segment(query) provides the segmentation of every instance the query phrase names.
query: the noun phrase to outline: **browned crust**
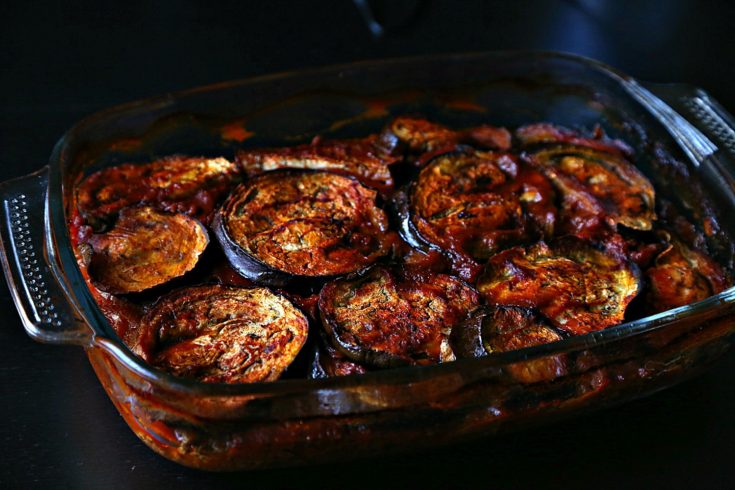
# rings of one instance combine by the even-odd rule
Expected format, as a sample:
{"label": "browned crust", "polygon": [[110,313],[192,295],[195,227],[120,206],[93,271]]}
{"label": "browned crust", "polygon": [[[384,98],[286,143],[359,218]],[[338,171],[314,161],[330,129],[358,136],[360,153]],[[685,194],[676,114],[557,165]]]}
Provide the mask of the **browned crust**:
{"label": "browned crust", "polygon": [[[177,212],[209,221],[216,205],[243,173],[253,179],[236,190],[212,226],[234,270],[213,270],[210,275],[231,286],[263,284],[289,287],[279,291],[314,319],[320,317],[332,341],[318,347],[313,363],[324,376],[360,373],[376,367],[443,362],[462,355],[473,356],[509,351],[558,340],[561,334],[582,334],[623,322],[628,305],[641,287],[638,269],[622,256],[646,269],[647,293],[628,315],[666,310],[698,301],[726,289],[731,281],[722,268],[703,252],[705,237],[717,233],[717,223],[708,217],[702,223],[704,234],[680,215],[669,215],[668,206],[659,206],[659,221],[654,212],[655,193],[649,181],[632,165],[632,150],[620,141],[607,139],[598,128],[592,137],[544,123],[518,128],[512,154],[510,132],[487,125],[457,131],[421,118],[398,117],[379,134],[356,140],[314,140],[310,145],[239,151],[236,165],[223,159],[171,157],[141,165],[123,164],[91,174],[75,189],[79,208],[73,210],[70,228],[85,279],[113,328],[149,362],[175,374],[211,382],[246,382],[276,379],[291,362],[306,335],[301,327],[274,334],[246,338],[186,315],[181,328],[157,313],[159,306],[170,302],[170,313],[180,307],[203,311],[217,302],[218,291],[197,287],[163,297],[142,320],[144,295],[114,296],[155,287],[192,269],[207,242],[203,226]],[[550,380],[566,369],[566,358],[559,356],[507,367],[523,383]],[[237,373],[237,361],[226,361],[228,344],[241,341],[253,352],[281,352],[270,366]],[[478,306],[478,293],[458,279],[440,273],[449,271],[474,282],[485,261],[489,261],[477,286],[489,306],[471,332],[462,320]],[[377,200],[401,197],[400,228],[409,244],[397,244]],[[392,251],[403,267],[369,267]],[[259,310],[239,312],[239,300],[222,299],[237,316],[260,315]],[[411,184],[394,193],[392,171],[400,182],[417,173]],[[649,231],[675,230],[686,245]],[[230,212],[242,219],[232,234],[225,218]],[[572,238],[529,244],[568,233],[592,242]],[[315,294],[324,282],[355,272],[324,287],[321,295]],[[171,237],[177,235],[190,249],[179,249]],[[415,163],[422,171],[407,165],[389,166],[401,162]],[[92,234],[103,226],[112,226],[107,233]],[[245,195],[243,189],[257,189],[257,195]],[[147,328],[155,316],[157,331]]]}
{"label": "browned crust", "polygon": [[345,176],[324,172],[276,172],[259,176],[236,189],[221,209],[222,227],[234,245],[222,244],[227,247],[236,246],[272,269],[295,276],[322,277],[344,274],[363,269],[391,250],[387,235],[388,223],[385,213],[376,205],[376,192]]}
{"label": "browned crust", "polygon": [[599,250],[582,240],[571,237],[554,242],[550,247],[543,241],[528,247],[517,247],[503,251],[490,259],[483,274],[478,283],[478,289],[488,304],[536,308],[557,327],[572,334],[582,334],[606,328],[622,322],[627,306],[638,293],[640,288],[640,275],[636,266],[619,256]]}
{"label": "browned crust", "polygon": [[185,215],[164,213],[149,207],[123,208],[114,227],[105,233],[93,235],[88,241],[93,250],[89,270],[90,275],[100,289],[115,294],[138,292],[163,284],[193,269],[209,241],[206,229],[196,220]]}
{"label": "browned crust", "polygon": [[479,298],[476,292],[465,283],[451,276],[431,273],[411,274],[405,271],[378,266],[359,277],[334,281],[324,287],[319,298],[319,308],[324,326],[334,346],[351,359],[371,365],[382,366],[413,364],[430,364],[453,360],[455,356],[448,342],[453,326],[463,321],[478,304]]}
{"label": "browned crust", "polygon": [[141,331],[133,350],[152,364],[177,376],[191,377],[205,382],[230,383],[247,383],[276,380],[293,361],[305,342],[308,332],[308,320],[290,301],[264,288],[240,288],[216,285],[186,288],[166,295],[153,305],[142,320]]}

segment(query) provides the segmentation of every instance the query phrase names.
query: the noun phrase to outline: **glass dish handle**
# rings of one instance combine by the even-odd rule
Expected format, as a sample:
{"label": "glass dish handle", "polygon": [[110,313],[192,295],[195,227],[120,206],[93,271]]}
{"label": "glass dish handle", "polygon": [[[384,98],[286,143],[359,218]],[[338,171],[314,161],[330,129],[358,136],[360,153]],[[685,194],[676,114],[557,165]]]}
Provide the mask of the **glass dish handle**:
{"label": "glass dish handle", "polygon": [[646,87],[680,114],[718,147],[727,157],[731,173],[735,171],[735,166],[732,165],[735,160],[735,119],[721,104],[705,91],[700,88],[685,84],[663,84],[645,83]]}
{"label": "glass dish handle", "polygon": [[735,119],[723,106],[702,89],[693,88],[679,98],[681,103],[687,110],[689,118],[696,126],[725,150],[731,159],[735,159]]}
{"label": "glass dish handle", "polygon": [[48,166],[37,172],[0,184],[0,199],[1,207],[0,236],[1,242],[0,257],[7,282],[13,299],[25,329],[32,338],[43,343],[89,345],[91,338],[91,330],[72,307],[49,265],[49,259],[46,250],[45,204],[48,182]]}

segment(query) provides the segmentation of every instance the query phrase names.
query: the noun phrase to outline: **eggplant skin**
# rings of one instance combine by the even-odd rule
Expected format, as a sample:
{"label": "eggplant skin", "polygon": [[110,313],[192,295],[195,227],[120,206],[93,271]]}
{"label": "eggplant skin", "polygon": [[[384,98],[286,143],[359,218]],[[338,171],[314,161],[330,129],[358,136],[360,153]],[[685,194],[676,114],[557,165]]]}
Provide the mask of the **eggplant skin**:
{"label": "eggplant skin", "polygon": [[327,172],[295,171],[278,171],[261,175],[236,188],[217,213],[214,222],[215,234],[232,266],[246,278],[269,285],[280,286],[297,279],[325,279],[362,270],[390,252],[396,234],[389,232],[387,216],[376,204],[377,191],[366,188],[353,178]]}
{"label": "eggplant skin", "polygon": [[182,214],[171,214],[162,212],[150,207],[123,208],[114,227],[105,233],[92,235],[88,241],[93,250],[88,272],[98,288],[109,293],[119,294],[140,292],[165,283],[193,269],[209,242],[207,231],[199,221]]}
{"label": "eggplant skin", "polygon": [[454,130],[440,124],[419,117],[399,116],[390,121],[386,126],[381,134],[380,139],[384,147],[389,151],[395,153],[412,153],[417,154],[436,151],[445,148],[452,148],[459,144],[468,144],[486,149],[508,150],[511,146],[511,134],[504,128],[484,125],[462,130]]}
{"label": "eggplant skin", "polygon": [[133,351],[151,364],[176,376],[191,378],[210,383],[248,383],[276,380],[293,361],[306,341],[308,330],[308,321],[305,315],[287,299],[265,288],[241,288],[218,285],[206,285],[185,288],[164,296],[148,310],[141,323],[140,333],[133,346]]}
{"label": "eggplant skin", "polygon": [[590,236],[606,226],[614,228],[619,225],[638,230],[651,230],[656,219],[655,206],[655,191],[649,180],[627,159],[619,155],[586,147],[565,145],[542,149],[528,156],[528,160],[548,176],[562,196],[562,232]]}
{"label": "eggplant skin", "polygon": [[557,240],[548,245],[543,241],[527,247],[518,246],[504,251],[491,258],[478,282],[477,288],[487,304],[535,308],[551,321],[553,326],[574,335],[583,334],[613,326],[622,322],[628,305],[641,290],[641,275],[638,267],[620,255],[600,250],[585,240],[569,236]]}
{"label": "eggplant skin", "polygon": [[332,344],[343,354],[354,361],[377,367],[389,367],[405,365],[424,365],[455,360],[449,341],[452,328],[463,321],[479,305],[479,297],[476,291],[464,282],[449,275],[429,273],[414,273],[394,267],[376,266],[355,277],[336,280],[325,285],[319,296],[319,311],[325,331]]}
{"label": "eggplant skin", "polygon": [[288,169],[322,170],[351,175],[367,186],[383,191],[389,191],[393,185],[393,180],[389,166],[399,161],[398,157],[387,154],[379,144],[375,136],[353,140],[316,140],[310,144],[281,148],[249,149],[236,152],[235,162],[249,178],[270,171]]}
{"label": "eggplant skin", "polygon": [[235,164],[223,158],[215,158],[171,156],[145,164],[124,164],[104,169],[89,175],[77,186],[76,199],[80,213],[88,223],[97,226],[115,216],[121,209],[132,206],[147,205],[164,211],[182,213],[193,216],[207,225],[218,202],[240,178],[239,170]]}
{"label": "eggplant skin", "polygon": [[241,276],[258,284],[274,287],[282,287],[287,285],[297,279],[302,279],[290,274],[279,271],[269,266],[256,258],[239,246],[237,242],[230,237],[226,230],[223,217],[221,213],[216,213],[212,225],[215,236],[220,244],[224,254],[232,268]]}
{"label": "eggplant skin", "polygon": [[473,358],[482,357],[488,354],[483,344],[482,326],[484,317],[487,313],[485,307],[479,307],[464,321],[453,328],[451,332],[449,341],[453,352],[457,358]]}
{"label": "eggplant skin", "polygon": [[655,260],[654,265],[646,270],[646,275],[648,290],[646,297],[649,312],[655,313],[664,311],[705,299],[726,289],[729,284],[727,275],[721,266],[705,254],[690,248],[680,241],[673,241]]}
{"label": "eggplant skin", "polygon": [[395,200],[404,236],[417,237],[451,254],[482,262],[501,249],[526,241],[533,241],[553,234],[556,217],[555,194],[549,180],[536,170],[519,162],[514,156],[504,153],[469,151],[455,151],[436,156],[421,171],[417,179],[408,191],[408,202]]}
{"label": "eggplant skin", "polygon": [[368,368],[356,362],[352,361],[326,342],[322,340],[317,343],[314,348],[308,376],[311,379],[320,379],[358,374],[364,374],[368,372]]}
{"label": "eggplant skin", "polygon": [[392,197],[391,202],[391,208],[396,221],[398,230],[401,238],[413,248],[428,254],[432,250],[439,251],[443,251],[441,248],[429,242],[422,237],[416,228],[411,218],[411,213],[409,201],[409,196],[412,186],[409,185],[395,192]]}

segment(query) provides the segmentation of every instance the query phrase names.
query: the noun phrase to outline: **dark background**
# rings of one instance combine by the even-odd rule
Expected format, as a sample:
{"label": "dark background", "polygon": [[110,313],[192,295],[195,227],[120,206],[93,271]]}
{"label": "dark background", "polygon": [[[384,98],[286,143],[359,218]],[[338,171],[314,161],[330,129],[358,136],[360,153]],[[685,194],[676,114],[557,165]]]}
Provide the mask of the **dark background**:
{"label": "dark background", "polygon": [[[598,58],[642,80],[686,82],[705,88],[727,107],[735,111],[735,6],[734,2],[658,0],[622,1],[369,1],[374,16],[384,27],[382,34],[373,33],[357,5],[349,0],[326,2],[268,1],[130,1],[117,5],[61,1],[0,3],[0,181],[23,175],[44,165],[56,140],[79,118],[114,104],[209,83],[279,71],[366,59],[437,53],[524,48],[563,50]],[[0,487],[145,488],[237,486],[250,487],[338,486],[357,487],[433,486],[607,488],[729,488],[735,479],[734,354],[729,355],[707,374],[643,400],[532,431],[389,459],[379,458],[338,465],[250,473],[210,474],[182,468],[155,455],[134,437],[105,395],[80,348],[37,345],[25,335],[4,284],[0,296]]]}

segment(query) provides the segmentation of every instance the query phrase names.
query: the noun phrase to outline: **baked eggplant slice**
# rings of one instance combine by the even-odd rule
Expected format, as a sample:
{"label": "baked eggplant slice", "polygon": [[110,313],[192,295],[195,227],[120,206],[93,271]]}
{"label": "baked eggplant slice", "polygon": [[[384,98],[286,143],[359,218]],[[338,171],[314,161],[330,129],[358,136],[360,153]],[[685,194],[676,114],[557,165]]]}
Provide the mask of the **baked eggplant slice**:
{"label": "baked eggplant slice", "polygon": [[276,380],[293,361],[306,341],[308,330],[308,319],[291,302],[265,288],[241,288],[218,285],[205,285],[178,290],[163,297],[150,308],[143,319],[140,335],[133,350],[150,363],[177,376],[193,378],[204,382],[221,383],[247,383]]}
{"label": "baked eggplant slice", "polygon": [[483,318],[482,326],[483,344],[486,352],[490,353],[511,351],[561,340],[563,338],[541,318],[531,310],[526,308],[498,306],[490,309],[488,313]]}
{"label": "baked eggplant slice", "polygon": [[325,285],[320,294],[318,305],[322,322],[332,344],[346,356],[354,361],[377,367],[432,364],[454,360],[455,356],[448,341],[452,328],[463,321],[478,306],[479,298],[477,292],[464,282],[449,275],[428,273],[416,274],[401,269],[377,266],[357,277],[340,279]]}
{"label": "baked eggplant slice", "polygon": [[440,124],[419,117],[399,116],[390,121],[381,134],[380,139],[385,148],[393,153],[409,152],[415,154],[437,151],[444,148],[450,148],[463,143],[487,149],[492,149],[505,151],[511,148],[511,133],[504,128],[484,125],[462,130],[454,130]]}
{"label": "baked eggplant slice", "polygon": [[281,148],[239,150],[236,154],[235,161],[249,178],[270,171],[282,169],[294,169],[325,170],[354,176],[365,185],[384,191],[393,187],[393,179],[390,172],[389,166],[397,162],[400,158],[386,154],[378,144],[375,136],[362,139],[348,140],[332,140],[324,141],[316,138],[312,144]]}
{"label": "baked eggplant slice", "polygon": [[396,201],[403,237],[414,246],[427,243],[452,255],[482,262],[501,249],[525,241],[533,241],[552,235],[556,216],[553,188],[549,180],[536,170],[519,162],[510,154],[478,151],[457,151],[439,155],[422,169],[417,179],[408,190],[407,202],[399,195]]}
{"label": "baked eggplant slice", "polygon": [[296,279],[322,279],[362,270],[390,251],[391,243],[386,214],[376,205],[377,191],[366,188],[353,178],[327,172],[283,171],[263,174],[243,184],[234,191],[216,214],[214,222],[215,233],[230,263],[240,274],[249,279],[273,286],[282,286]]}
{"label": "baked eggplant slice", "polygon": [[582,235],[600,226],[601,219],[613,228],[618,224],[637,230],[650,230],[656,217],[654,209],[655,203],[655,193],[652,184],[635,166],[622,156],[584,146],[563,145],[540,150],[529,156],[529,161],[543,171],[552,181],[562,196],[562,231]]}
{"label": "baked eggplant slice", "polygon": [[149,205],[168,212],[185,213],[198,219],[206,224],[219,201],[239,178],[239,172],[236,165],[223,158],[213,158],[172,156],[146,164],[124,164],[104,169],[94,173],[85,178],[78,187],[76,197],[79,211],[88,223],[96,227],[125,207],[143,205]]}
{"label": "baked eggplant slice", "polygon": [[547,123],[537,123],[519,127],[515,132],[515,136],[523,148],[539,145],[559,144],[566,145],[582,146],[595,150],[609,153],[620,156],[632,156],[633,150],[624,142],[620,140],[606,138],[599,127],[595,130],[593,137],[586,137],[574,131]]}
{"label": "baked eggplant slice", "polygon": [[646,270],[646,277],[649,289],[646,300],[650,312],[659,312],[686,305],[701,300],[725,290],[729,286],[729,281],[722,267],[708,256],[696,250],[690,248],[678,241],[673,241],[656,259],[653,267]]}
{"label": "baked eggplant slice", "polygon": [[599,250],[589,243],[576,237],[565,237],[548,245],[542,241],[528,247],[515,247],[499,253],[489,260],[477,286],[480,293],[490,305],[516,306],[536,309],[552,322],[555,327],[572,334],[582,334],[602,329],[622,322],[628,305],[638,293],[641,287],[639,268],[621,256]]}
{"label": "baked eggplant slice", "polygon": [[140,292],[165,283],[193,269],[209,241],[207,231],[200,222],[186,215],[165,213],[150,207],[123,208],[113,228],[105,233],[93,235],[87,240],[93,251],[89,265],[89,274],[99,288],[104,291],[116,294]]}
{"label": "baked eggplant slice", "polygon": [[[477,357],[495,353],[507,352],[544,344],[561,340],[562,336],[541,317],[532,310],[527,308],[508,306],[494,306],[477,310],[466,323],[452,332],[452,346],[459,357]],[[522,382],[528,383],[552,380],[565,374],[567,370],[565,355],[541,358],[537,360],[520,362],[509,366],[509,370],[514,377]]]}

